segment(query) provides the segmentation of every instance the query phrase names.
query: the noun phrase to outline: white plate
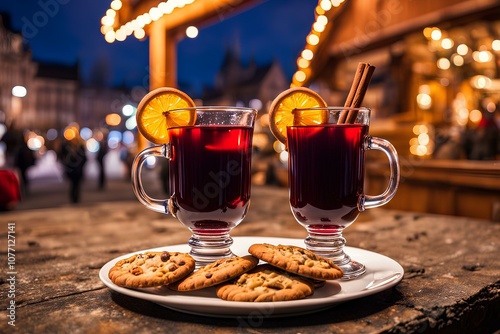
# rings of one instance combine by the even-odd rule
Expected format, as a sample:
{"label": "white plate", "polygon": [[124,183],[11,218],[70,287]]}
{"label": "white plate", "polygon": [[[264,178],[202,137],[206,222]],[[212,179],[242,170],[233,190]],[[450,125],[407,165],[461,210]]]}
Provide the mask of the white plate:
{"label": "white plate", "polygon": [[[341,280],[333,281],[328,281],[326,285],[316,290],[314,294],[308,298],[294,301],[270,302],[233,302],[221,300],[216,296],[214,287],[191,292],[174,292],[165,287],[159,288],[130,289],[117,286],[108,278],[108,273],[112,266],[119,260],[130,256],[135,253],[141,253],[147,251],[170,251],[189,252],[188,244],[181,244],[140,251],[118,257],[105,264],[101,269],[99,275],[103,283],[111,289],[122,294],[156,303],[173,310],[191,314],[215,317],[238,317],[242,316],[261,317],[283,317],[316,312],[350,300],[361,298],[387,289],[395,285],[402,279],[404,272],[403,268],[395,261],[388,257],[369,251],[351,247],[345,247],[345,252],[353,259],[362,263],[366,266],[366,273],[359,278],[348,281]],[[232,248],[233,253],[241,256],[248,254],[247,250],[253,243],[263,243],[293,245],[304,247],[303,239],[256,237],[233,237],[234,242]],[[372,288],[365,289],[372,281],[392,276],[395,275],[394,279],[378,284]]]}

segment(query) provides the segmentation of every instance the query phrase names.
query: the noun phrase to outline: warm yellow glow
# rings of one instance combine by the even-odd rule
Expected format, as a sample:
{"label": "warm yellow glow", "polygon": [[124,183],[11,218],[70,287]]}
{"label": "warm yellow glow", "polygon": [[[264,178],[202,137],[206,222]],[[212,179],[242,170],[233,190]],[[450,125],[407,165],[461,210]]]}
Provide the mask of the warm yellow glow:
{"label": "warm yellow glow", "polygon": [[294,75],[291,85],[293,87],[302,85],[305,81],[308,75],[306,73],[314,56],[313,50],[316,50],[317,45],[321,43],[322,38],[321,33],[325,30],[326,26],[329,22],[330,15],[327,16],[326,13],[335,7],[339,7],[345,0],[319,0],[315,10],[317,17],[312,26],[311,32],[306,38],[306,46],[301,53],[301,57],[297,61],[297,65],[299,69]]}
{"label": "warm yellow glow", "polygon": [[423,133],[428,133],[429,129],[428,128],[425,124],[416,124],[412,129],[412,130],[415,135],[419,135]]}
{"label": "warm yellow glow", "polygon": [[426,27],[425,29],[424,27],[423,34],[426,38],[426,39],[430,40],[431,38],[432,28],[430,27]]}
{"label": "warm yellow glow", "polygon": [[330,0],[321,0],[320,5],[320,6],[324,11],[328,11],[332,8],[332,4]]}
{"label": "warm yellow glow", "polygon": [[253,146],[254,146],[262,150],[264,150],[269,143],[269,137],[264,133],[255,133],[253,136],[253,140],[252,142]]}
{"label": "warm yellow glow", "polygon": [[105,40],[110,43],[114,42],[115,40],[122,41],[132,34],[139,39],[143,39],[145,35],[144,27],[152,22],[159,20],[164,15],[172,13],[175,8],[180,8],[193,3],[196,0],[172,0],[160,2],[157,7],[150,8],[149,11],[138,16],[130,21],[123,24],[115,30],[113,30],[113,34],[110,34],[108,29],[102,28],[105,26],[112,27],[115,23],[116,12],[122,8],[122,2],[119,0],[113,0],[110,6],[111,8],[106,11],[106,15],[101,20],[102,27],[101,28],[101,33],[105,36]]}
{"label": "warm yellow glow", "polygon": [[118,41],[124,41],[126,39],[127,35],[128,34],[126,34],[124,29],[120,29],[116,31],[115,35],[115,39]]}
{"label": "warm yellow glow", "polygon": [[325,28],[325,25],[322,24],[318,22],[315,22],[313,25],[313,30],[319,33],[323,32]]}
{"label": "warm yellow glow", "polygon": [[152,7],[149,12],[150,17],[152,21],[157,21],[162,15],[161,11],[156,7]]}
{"label": "warm yellow glow", "polygon": [[479,75],[472,77],[470,82],[472,86],[477,89],[481,89],[490,88],[492,83],[491,79],[485,76]]}
{"label": "warm yellow glow", "polygon": [[121,28],[123,29],[123,30],[126,35],[126,36],[130,36],[133,32],[132,26],[131,22],[129,22]]}
{"label": "warm yellow glow", "polygon": [[428,145],[430,141],[430,138],[428,134],[426,133],[420,133],[417,138],[420,145]]}
{"label": "warm yellow glow", "polygon": [[269,115],[270,114],[266,113],[262,115],[259,120],[260,124],[263,128],[267,128],[269,125]]}
{"label": "warm yellow glow", "polygon": [[112,30],[112,27],[108,26],[103,26],[105,25],[101,26],[101,32],[103,35],[107,35],[105,34]]}
{"label": "warm yellow glow", "polygon": [[186,36],[190,38],[196,38],[198,35],[198,29],[194,26],[189,26],[186,30]]}
{"label": "warm yellow glow", "polygon": [[69,127],[65,129],[63,135],[65,139],[69,141],[70,140],[74,139],[76,136],[77,130],[73,127]]}
{"label": "warm yellow glow", "polygon": [[109,16],[104,16],[101,20],[102,25],[107,26],[112,26],[114,23],[114,18]]}
{"label": "warm yellow glow", "polygon": [[310,65],[310,61],[303,58],[299,58],[297,61],[297,64],[299,68],[306,68]]}
{"label": "warm yellow glow", "polygon": [[452,58],[453,64],[456,66],[462,66],[464,63],[464,59],[461,55],[455,54]]}
{"label": "warm yellow glow", "polygon": [[421,109],[426,110],[430,109],[430,108],[432,104],[432,98],[427,94],[418,94],[416,99],[418,105]]}
{"label": "warm yellow glow", "polygon": [[476,123],[480,122],[482,118],[482,114],[480,110],[475,109],[471,111],[470,110],[469,116],[469,120],[474,123]]}
{"label": "warm yellow glow", "polygon": [[275,152],[280,153],[284,151],[285,151],[285,145],[281,142],[277,140],[273,142],[273,148]]}
{"label": "warm yellow glow", "polygon": [[134,37],[140,40],[144,38],[145,37],[145,33],[144,29],[140,28],[135,30],[134,31]]}
{"label": "warm yellow glow", "polygon": [[458,114],[459,118],[467,120],[466,119],[468,118],[469,114],[469,110],[466,108],[461,108],[458,110]]}
{"label": "warm yellow glow", "polygon": [[442,33],[440,29],[438,28],[432,28],[431,35],[431,39],[437,41],[441,39],[442,35]]}
{"label": "warm yellow glow", "polygon": [[115,33],[113,30],[108,31],[105,35],[105,38],[106,42],[111,43],[113,43],[114,42],[116,38]]}
{"label": "warm yellow glow", "polygon": [[119,114],[113,113],[112,114],[108,114],[105,119],[106,124],[110,126],[115,126],[119,125],[121,121],[121,117]]}
{"label": "warm yellow glow", "polygon": [[319,36],[315,34],[309,34],[306,40],[308,44],[313,45],[317,45],[319,42]]}
{"label": "warm yellow glow", "polygon": [[441,45],[443,49],[451,49],[454,45],[454,43],[452,39],[448,38],[444,38],[441,42]]}
{"label": "warm yellow glow", "polygon": [[148,13],[144,13],[142,16],[143,20],[145,24],[146,25],[151,23],[152,22],[151,15]]}
{"label": "warm yellow glow", "polygon": [[301,71],[297,71],[294,76],[295,80],[299,82],[301,82],[305,81],[306,77],[306,76],[305,72]]}
{"label": "warm yellow glow", "polygon": [[492,41],[492,49],[495,51],[500,51],[500,40],[496,40]]}
{"label": "warm yellow glow", "polygon": [[450,68],[450,61],[446,58],[439,58],[437,62],[437,67],[441,69],[446,70]]}
{"label": "warm yellow glow", "polygon": [[308,49],[304,49],[306,50],[303,50],[301,54],[302,58],[303,58],[310,61],[313,57],[314,55],[312,51]]}
{"label": "warm yellow glow", "polygon": [[315,10],[316,14],[321,15],[325,14],[325,10],[322,8],[320,7],[322,6],[317,6]]}
{"label": "warm yellow glow", "polygon": [[431,90],[430,91],[430,86],[426,84],[424,84],[419,86],[419,93],[426,94],[430,94]]}
{"label": "warm yellow glow", "polygon": [[493,113],[495,112],[497,107],[495,103],[493,101],[489,101],[487,104],[486,109],[489,113]]}
{"label": "warm yellow glow", "polygon": [[118,11],[122,6],[122,2],[119,0],[113,0],[111,3],[110,7],[115,10]]}
{"label": "warm yellow glow", "polygon": [[279,158],[281,162],[286,163],[287,163],[288,159],[288,155],[289,156],[287,151],[283,151],[279,154]]}
{"label": "warm yellow glow", "polygon": [[461,45],[457,46],[457,52],[458,54],[463,56],[467,54],[469,50],[468,46],[465,44],[459,44]]}
{"label": "warm yellow glow", "polygon": [[485,50],[483,51],[474,51],[473,54],[473,59],[478,62],[483,63],[485,63],[491,61],[493,57],[490,51]]}
{"label": "warm yellow glow", "polygon": [[316,20],[316,22],[322,25],[326,25],[328,22],[328,18],[324,15],[319,15]]}

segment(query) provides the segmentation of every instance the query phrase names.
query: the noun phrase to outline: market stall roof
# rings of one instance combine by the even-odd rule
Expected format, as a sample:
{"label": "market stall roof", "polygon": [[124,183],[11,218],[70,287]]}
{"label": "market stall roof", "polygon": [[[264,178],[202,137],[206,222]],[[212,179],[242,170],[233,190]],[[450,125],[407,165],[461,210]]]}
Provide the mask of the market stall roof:
{"label": "market stall roof", "polygon": [[[406,34],[420,30],[428,26],[440,24],[444,22],[460,24],[463,17],[472,18],[483,15],[498,13],[500,6],[498,0],[426,0],[409,2],[393,1],[380,2],[376,1],[348,0],[344,1],[336,0],[337,6],[330,6],[324,1],[320,0],[316,12],[316,21],[302,53],[297,61],[298,67],[293,79],[292,86],[299,86],[308,85],[324,72],[326,64],[332,60],[349,60],[364,52],[396,42]],[[351,60],[352,71],[353,73],[358,62]],[[315,30],[315,25],[319,25],[319,30]],[[327,4],[323,9],[322,3]]]}
{"label": "market stall roof", "polygon": [[169,30],[174,30],[185,27],[189,25],[199,25],[206,24],[218,19],[222,16],[232,15],[242,11],[262,1],[263,0],[171,0],[167,1],[153,0],[113,0],[101,21],[101,30],[107,42],[122,41],[132,35],[139,39],[144,38],[151,30],[151,25],[159,25],[162,29]]}
{"label": "market stall roof", "polygon": [[[179,35],[189,26],[198,26],[207,24],[238,13],[263,0],[170,0],[166,1],[152,0],[112,0],[109,8],[101,20],[101,32],[108,43],[119,42],[133,36],[140,40],[149,35],[149,90],[166,86],[177,87],[177,41],[185,35]],[[138,142],[138,148],[143,149],[148,145],[143,137],[139,135]]]}

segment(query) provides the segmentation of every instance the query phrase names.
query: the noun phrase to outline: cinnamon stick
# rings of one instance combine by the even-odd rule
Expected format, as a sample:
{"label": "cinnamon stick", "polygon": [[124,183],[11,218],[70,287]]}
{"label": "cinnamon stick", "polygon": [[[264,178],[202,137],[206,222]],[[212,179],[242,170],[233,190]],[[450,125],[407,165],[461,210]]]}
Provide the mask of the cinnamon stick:
{"label": "cinnamon stick", "polygon": [[[361,105],[369,84],[374,71],[375,67],[369,64],[365,63],[359,63],[347,98],[344,107],[355,108],[359,108]],[[354,123],[357,116],[357,110],[344,110],[339,117],[338,124],[344,124],[342,123],[350,124]]]}

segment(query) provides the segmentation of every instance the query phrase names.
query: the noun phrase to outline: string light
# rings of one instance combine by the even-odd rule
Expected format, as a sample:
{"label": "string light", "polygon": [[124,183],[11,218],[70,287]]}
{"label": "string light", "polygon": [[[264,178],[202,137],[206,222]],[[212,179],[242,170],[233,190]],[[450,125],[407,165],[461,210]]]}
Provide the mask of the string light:
{"label": "string light", "polygon": [[332,10],[338,10],[338,7],[346,0],[319,0],[315,10],[316,19],[314,23],[312,24],[310,33],[306,36],[306,44],[299,57],[297,60],[297,70],[293,76],[291,86],[301,86],[305,84],[309,76],[312,72],[310,66],[316,52],[322,40],[327,25],[331,23],[327,15]]}
{"label": "string light", "polygon": [[116,41],[124,41],[129,36],[134,35],[134,37],[140,40],[145,37],[145,32],[144,27],[149,24],[158,20],[165,15],[171,14],[176,8],[181,8],[193,3],[196,0],[172,0],[161,2],[155,7],[151,7],[148,12],[139,15],[134,19],[121,25],[115,29],[115,26],[117,22],[118,11],[122,8],[123,4],[121,0],[113,0],[110,5],[110,8],[106,11],[106,15],[101,18],[101,32],[108,43],[112,43]]}

